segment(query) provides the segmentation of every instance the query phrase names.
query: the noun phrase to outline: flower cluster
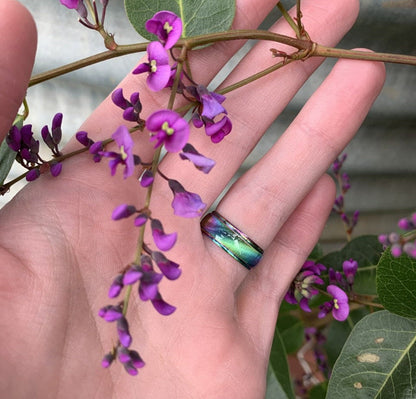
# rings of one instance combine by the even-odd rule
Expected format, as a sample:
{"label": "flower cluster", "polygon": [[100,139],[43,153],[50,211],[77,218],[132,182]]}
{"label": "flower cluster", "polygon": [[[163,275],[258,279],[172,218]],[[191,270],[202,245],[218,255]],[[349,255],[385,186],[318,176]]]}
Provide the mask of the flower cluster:
{"label": "flower cluster", "polygon": [[347,154],[344,154],[340,157],[336,158],[332,165],[332,171],[337,182],[339,187],[340,193],[336,198],[333,207],[333,211],[339,215],[345,227],[347,235],[350,236],[358,222],[359,215],[359,211],[357,210],[353,212],[352,216],[349,217],[346,213],[344,207],[344,199],[346,194],[351,187],[349,175],[341,170],[347,158]]}
{"label": "flower cluster", "polygon": [[[320,306],[320,310],[318,314],[318,318],[322,318],[331,312],[334,318],[339,321],[343,321],[348,317],[349,311],[349,302],[347,293],[352,291],[355,275],[359,264],[355,260],[351,259],[343,262],[343,273],[336,271],[330,268],[328,272],[329,280],[329,284],[326,289],[327,294],[333,298]],[[287,303],[294,304],[298,304],[303,311],[311,312],[310,305],[310,301],[314,296],[318,295],[320,291],[315,285],[324,285],[324,281],[322,277],[322,272],[328,270],[325,266],[308,259],[303,265],[301,270],[295,278],[284,298]]]}
{"label": "flower cluster", "polygon": [[[172,87],[176,73],[177,63],[170,67],[168,51],[175,45],[176,41],[180,38],[182,30],[182,22],[176,15],[168,11],[161,11],[146,23],[146,29],[157,36],[159,40],[148,44],[147,51],[148,62],[139,65],[134,69],[133,74],[147,73],[147,85],[153,91],[158,91],[168,87]],[[206,87],[193,81],[193,79],[185,72],[181,74],[178,84],[178,93],[182,93],[185,99],[195,104],[192,114],[192,121],[194,126],[198,128],[205,127],[206,134],[210,137],[212,142],[216,143],[220,142],[223,138],[231,132],[232,126],[231,120],[228,118],[226,109],[221,105],[225,100],[225,96],[208,90]],[[168,122],[168,117],[173,118],[173,114],[167,115],[164,122]],[[185,84],[183,80],[185,75],[190,84]],[[215,121],[214,119],[223,113],[219,120]]]}
{"label": "flower cluster", "polygon": [[[26,181],[32,181],[38,178],[44,171],[50,170],[51,175],[55,177],[61,173],[62,167],[62,163],[53,159],[49,161],[43,160],[39,154],[40,146],[40,142],[33,137],[32,125],[28,124],[19,128],[14,124],[6,137],[6,142],[11,149],[16,152],[16,161],[21,164],[24,168],[28,169],[26,176]],[[62,130],[61,128],[63,116],[61,113],[57,113],[53,118],[50,131],[48,126],[44,126],[41,131],[41,135],[44,142],[50,150],[54,158],[58,158],[62,155],[59,149],[59,145],[62,137]]]}
{"label": "flower cluster", "polygon": [[[118,168],[123,168],[123,177],[127,178],[135,174],[136,169],[141,169],[136,175],[142,187],[151,188],[156,177],[160,177],[171,189],[173,196],[171,204],[175,215],[189,218],[200,217],[206,209],[206,205],[198,194],[187,191],[180,182],[165,175],[156,164],[142,162],[140,156],[134,153],[134,142],[132,134],[137,131],[141,132],[148,131],[155,149],[163,147],[168,153],[178,153],[181,160],[190,161],[196,168],[204,173],[209,173],[215,164],[213,160],[206,157],[200,153],[188,142],[190,135],[189,123],[178,113],[170,109],[160,109],[150,114],[145,120],[141,118],[142,106],[139,92],[133,92],[128,99],[124,94],[122,88],[117,88],[111,95],[112,102],[121,110],[124,121],[136,123],[135,127],[119,126],[112,135],[112,140],[94,141],[83,131],[77,133],[76,138],[92,154],[94,162],[99,162],[104,158],[108,159],[111,176],[115,175]],[[137,206],[133,204],[121,204],[114,208],[112,215],[114,221],[131,217],[135,226],[141,228],[137,231],[143,236],[145,227],[150,227],[153,240],[153,244],[145,243],[143,239],[138,258],[124,268],[114,279],[110,286],[108,296],[113,299],[120,296],[127,285],[129,294],[133,286],[137,286],[136,291],[141,301],[149,301],[158,313],[167,316],[174,312],[176,308],[164,300],[159,290],[159,283],[164,279],[175,280],[181,276],[180,265],[169,259],[164,253],[172,249],[177,241],[177,232],[165,232],[162,221],[157,218],[148,206]],[[133,70],[133,74],[147,73],[147,85],[152,92],[171,87],[176,65],[170,67],[168,50],[172,49],[182,33],[182,22],[175,14],[162,10],[146,23],[146,28],[160,40],[149,43],[147,48],[148,62],[143,63]],[[105,355],[101,365],[108,367],[117,358],[129,374],[136,375],[144,363],[137,351],[131,349],[132,339],[127,318],[127,304],[122,301],[115,305],[107,305],[99,310],[99,316],[109,322],[115,322],[118,340],[110,352]],[[208,91],[200,86],[198,93],[202,118],[207,121],[226,111],[220,104],[224,101],[224,97]],[[113,140],[119,149],[110,151],[105,148]],[[212,137],[220,137],[219,130],[211,135],[211,140],[216,142]],[[178,92],[183,93],[183,83],[180,81]]]}
{"label": "flower cluster", "polygon": [[408,255],[413,258],[416,258],[416,213],[414,213],[408,218],[403,218],[398,221],[398,227],[405,232],[403,235],[393,232],[389,234],[383,234],[378,237],[379,241],[385,248],[390,247],[391,254],[395,257],[399,257],[404,253]]}

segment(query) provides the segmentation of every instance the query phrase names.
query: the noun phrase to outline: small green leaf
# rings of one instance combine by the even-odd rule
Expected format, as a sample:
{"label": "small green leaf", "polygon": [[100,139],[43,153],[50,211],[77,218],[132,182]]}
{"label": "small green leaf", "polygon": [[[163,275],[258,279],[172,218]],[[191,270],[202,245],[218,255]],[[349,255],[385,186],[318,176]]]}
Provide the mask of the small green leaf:
{"label": "small green leaf", "polygon": [[391,254],[390,250],[386,250],[381,258],[377,268],[377,290],[381,304],[389,311],[408,318],[416,319],[416,259],[411,258],[407,255],[403,255],[398,258],[394,258]]}
{"label": "small green leaf", "polygon": [[[15,159],[17,153],[10,148],[7,144],[5,138],[0,145],[0,186],[3,184],[9,173]],[[13,124],[20,128],[22,127],[24,119],[22,115],[18,115],[15,119]]]}
{"label": "small green leaf", "polygon": [[0,186],[3,184],[9,173],[15,159],[17,153],[10,148],[7,144],[5,139],[4,139],[0,146]]}
{"label": "small green leaf", "polygon": [[[275,396],[272,398],[284,398],[293,399],[295,397],[292,384],[288,365],[287,360],[287,354],[281,336],[276,328],[272,345],[269,363],[269,369],[275,378],[285,394],[285,396]],[[268,397],[271,399],[272,396]]]}
{"label": "small green leaf", "polygon": [[380,311],[367,316],[356,325],[346,343],[334,367],[328,388],[327,399],[351,398],[358,399],[400,399],[416,397],[416,321],[407,319],[385,311]]}
{"label": "small green leaf", "polygon": [[125,9],[130,22],[138,33],[145,38],[149,40],[156,40],[155,36],[149,33],[145,28],[145,22],[153,16],[156,12],[164,10],[172,11],[182,19],[183,27],[183,32],[182,37],[190,37],[198,35],[223,31],[228,30],[230,27],[234,18],[236,6],[235,0],[202,0],[198,1],[190,0],[125,0]]}
{"label": "small green leaf", "polygon": [[266,392],[265,399],[289,399],[279,382],[276,377],[269,365],[268,370]]}
{"label": "small green leaf", "polygon": [[283,314],[278,317],[277,323],[277,328],[279,332],[283,342],[285,349],[288,354],[293,354],[301,347],[304,340],[304,326],[302,322],[297,318],[289,314]]}

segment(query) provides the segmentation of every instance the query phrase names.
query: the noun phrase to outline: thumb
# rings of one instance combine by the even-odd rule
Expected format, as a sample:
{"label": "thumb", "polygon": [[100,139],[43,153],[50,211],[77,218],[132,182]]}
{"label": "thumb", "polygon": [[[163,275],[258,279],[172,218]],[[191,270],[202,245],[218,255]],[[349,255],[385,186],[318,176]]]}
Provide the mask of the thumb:
{"label": "thumb", "polygon": [[1,0],[0,3],[0,140],[2,140],[7,133],[13,121],[25,95],[28,83],[32,69],[36,50],[37,36],[34,20],[26,8],[24,8],[17,0]]}

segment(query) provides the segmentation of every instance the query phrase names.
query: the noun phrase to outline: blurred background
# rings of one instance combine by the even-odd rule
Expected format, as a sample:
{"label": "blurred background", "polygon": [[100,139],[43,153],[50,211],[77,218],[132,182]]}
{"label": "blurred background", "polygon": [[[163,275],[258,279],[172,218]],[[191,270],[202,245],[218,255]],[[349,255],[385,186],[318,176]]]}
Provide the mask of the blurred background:
{"label": "blurred background", "polygon": [[[364,234],[378,234],[395,230],[398,219],[416,210],[416,67],[402,65],[387,65],[387,80],[382,92],[357,135],[346,150],[348,157],[345,168],[351,179],[351,188],[346,198],[346,211],[360,210],[360,219],[353,236]],[[35,131],[39,131],[46,124],[50,124],[54,114],[61,111],[64,115],[63,130],[67,139],[75,133],[83,121],[117,84],[138,62],[140,55],[136,54],[107,61],[30,88],[28,92],[30,115],[28,122],[33,124]],[[97,33],[81,27],[77,20],[77,13],[62,6],[58,0],[19,0],[33,13],[38,29],[38,50],[33,74],[37,74],[104,50],[102,40]],[[357,23],[338,46],[344,48],[365,47],[376,51],[416,55],[416,0],[360,0],[361,10]],[[271,146],[290,123],[303,105],[327,75],[335,61],[327,59],[273,124],[241,169],[240,173],[247,169]],[[108,31],[115,33],[116,41],[122,45],[141,41],[125,16],[123,0],[110,0],[106,17]],[[325,250],[335,249],[345,242],[345,236],[341,222],[336,215],[331,215],[322,237]],[[277,9],[264,21],[263,28],[267,28],[279,15]],[[19,187],[15,187],[12,192],[0,198],[0,206],[10,200]],[[287,7],[296,2],[292,0],[283,2]],[[13,168],[14,175],[20,174],[19,168]],[[230,64],[234,66],[238,59],[234,59]]]}

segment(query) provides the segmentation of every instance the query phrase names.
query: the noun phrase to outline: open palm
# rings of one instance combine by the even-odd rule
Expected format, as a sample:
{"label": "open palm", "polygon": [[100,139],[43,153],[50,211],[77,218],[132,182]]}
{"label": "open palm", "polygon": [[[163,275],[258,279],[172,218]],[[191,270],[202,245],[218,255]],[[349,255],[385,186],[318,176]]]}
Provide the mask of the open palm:
{"label": "open palm", "polygon": [[[3,313],[0,330],[0,396],[10,398],[190,398],[260,398],[264,396],[267,365],[279,305],[291,281],[320,235],[334,197],[334,186],[325,173],[327,167],[353,136],[381,88],[384,76],[382,64],[341,60],[283,136],[255,166],[235,183],[216,209],[266,249],[262,263],[249,272],[200,233],[199,220],[174,217],[170,206],[171,193],[164,181],[156,181],[151,207],[168,232],[178,231],[178,243],[169,253],[169,258],[180,264],[183,274],[178,280],[161,284],[160,289],[164,298],[178,308],[169,318],[159,315],[148,302],[142,302],[133,294],[128,316],[134,346],[147,363],[137,377],[130,377],[118,364],[105,371],[99,363],[115,339],[115,329],[97,316],[98,310],[109,302],[107,295],[110,282],[121,269],[133,260],[138,232],[129,220],[114,222],[110,216],[115,206],[124,203],[141,204],[145,191],[119,173],[111,179],[106,161],[94,165],[88,153],[65,161],[62,174],[57,178],[45,175],[29,185],[1,210],[0,218],[0,303]],[[292,64],[279,72],[227,96],[226,105],[234,130],[222,143],[215,145],[200,133],[193,132],[191,143],[218,163],[212,172],[204,177],[174,154],[162,161],[161,170],[201,196],[208,205],[213,203],[261,136],[321,61],[312,59],[304,63]],[[30,15],[14,0],[3,0],[0,5],[0,35],[1,65],[0,96],[0,133],[5,134],[23,97],[32,65],[36,34]],[[304,23],[313,40],[333,46],[351,26],[356,16],[358,1],[331,0],[305,0],[303,5]],[[195,80],[206,83],[236,50],[239,43],[210,46],[190,58]],[[122,122],[120,113],[107,98],[82,127],[93,139],[109,137]],[[234,28],[255,28],[274,5],[274,0],[239,0]],[[271,64],[267,43],[256,46],[227,80],[232,83]],[[121,84],[126,93],[140,91],[145,117],[167,102],[167,93],[150,96],[141,77],[130,75]],[[146,137],[136,137],[136,151],[146,161],[151,159],[153,149]],[[285,22],[280,21],[272,29],[281,33],[291,34]],[[72,141],[67,149],[80,145]],[[13,28],[14,36],[6,35]]]}

